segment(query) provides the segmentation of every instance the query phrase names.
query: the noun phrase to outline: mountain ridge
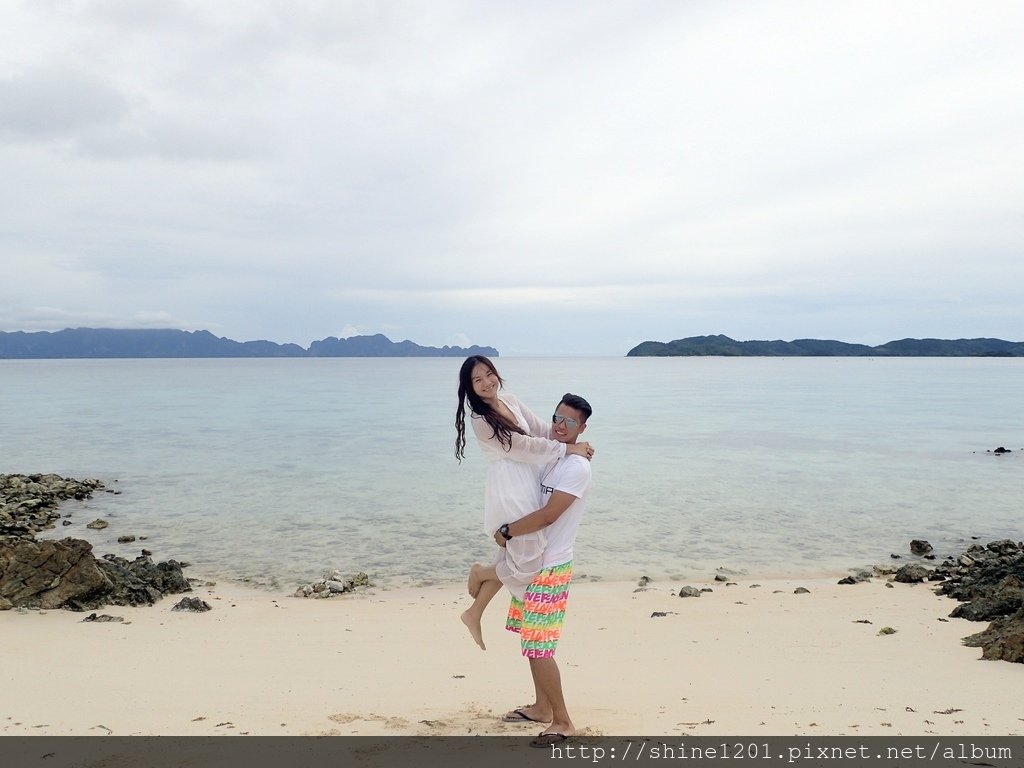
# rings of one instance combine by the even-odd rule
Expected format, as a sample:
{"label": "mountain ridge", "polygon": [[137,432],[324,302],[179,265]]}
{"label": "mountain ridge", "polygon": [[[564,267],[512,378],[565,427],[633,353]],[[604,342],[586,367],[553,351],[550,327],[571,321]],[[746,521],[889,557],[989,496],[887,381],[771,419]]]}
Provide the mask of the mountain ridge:
{"label": "mountain ridge", "polygon": [[796,339],[792,341],[772,340],[737,341],[727,336],[719,334],[678,339],[668,342],[645,341],[629,350],[626,357],[659,356],[756,356],[893,357],[1024,357],[1024,342],[1013,342],[991,338],[962,339],[952,340],[927,338],[923,339],[907,338],[888,342],[875,347],[832,340],[810,339]]}
{"label": "mountain ridge", "polygon": [[188,331],[177,329],[114,329],[76,328],[53,332],[46,331],[30,332],[0,332],[0,359],[89,359],[112,358],[258,358],[281,357],[461,357],[477,354],[495,357],[500,356],[496,348],[473,345],[467,348],[457,346],[425,347],[408,340],[393,342],[382,334],[356,336],[346,339],[332,337],[312,342],[308,349],[292,343],[279,344],[265,340],[239,342],[225,337],[218,337],[206,330]]}

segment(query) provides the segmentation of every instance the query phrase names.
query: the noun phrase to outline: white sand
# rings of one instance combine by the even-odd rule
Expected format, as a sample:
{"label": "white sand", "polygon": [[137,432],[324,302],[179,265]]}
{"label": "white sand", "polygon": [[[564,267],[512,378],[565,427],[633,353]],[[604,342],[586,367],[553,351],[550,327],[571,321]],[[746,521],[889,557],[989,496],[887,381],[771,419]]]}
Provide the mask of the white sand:
{"label": "white sand", "polygon": [[[503,630],[507,596],[499,594],[485,619],[486,653],[474,646],[458,615],[470,603],[463,586],[387,591],[309,601],[225,584],[195,592],[215,607],[206,614],[174,613],[172,596],[150,608],[107,608],[99,612],[125,617],[126,623],[82,623],[83,614],[61,611],[0,612],[0,667],[3,671],[0,734],[113,735],[523,734],[537,727],[501,724],[499,714],[532,700],[532,684],[515,635]],[[596,735],[922,735],[1024,735],[1024,665],[981,661],[980,650],[962,646],[960,639],[988,625],[945,618],[957,603],[933,594],[929,585],[887,587],[882,580],[842,587],[830,581],[763,581],[760,587],[711,585],[715,591],[698,598],[678,599],[679,583],[657,583],[637,594],[633,584],[574,583],[558,658],[570,711],[580,733]],[[885,625],[897,629],[896,635],[878,635]],[[793,594],[801,584],[812,594]]]}

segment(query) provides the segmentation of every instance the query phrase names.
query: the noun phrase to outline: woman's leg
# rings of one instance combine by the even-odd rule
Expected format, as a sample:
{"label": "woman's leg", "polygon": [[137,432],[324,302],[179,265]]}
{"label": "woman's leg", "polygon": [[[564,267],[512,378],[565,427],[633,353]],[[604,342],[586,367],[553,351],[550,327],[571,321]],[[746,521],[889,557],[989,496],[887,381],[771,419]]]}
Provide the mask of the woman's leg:
{"label": "woman's leg", "polygon": [[496,574],[494,566],[486,567],[476,563],[471,567],[468,582],[469,594],[475,597],[471,607],[461,614],[461,619],[469,630],[474,640],[482,650],[487,650],[482,638],[481,620],[484,611],[489,603],[500,590],[502,585]]}

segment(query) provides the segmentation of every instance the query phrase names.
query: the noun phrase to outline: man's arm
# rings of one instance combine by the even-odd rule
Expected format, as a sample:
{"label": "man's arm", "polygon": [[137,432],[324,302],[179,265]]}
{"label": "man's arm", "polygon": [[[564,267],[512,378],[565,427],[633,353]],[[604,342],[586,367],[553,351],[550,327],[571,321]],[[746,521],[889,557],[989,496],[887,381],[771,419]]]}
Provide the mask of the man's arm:
{"label": "man's arm", "polygon": [[[551,525],[578,499],[575,495],[559,490],[554,490],[544,507],[537,510],[510,524],[508,528],[509,534],[513,537],[520,536],[535,532]],[[495,532],[494,536],[495,540],[503,548],[507,542],[500,532]]]}

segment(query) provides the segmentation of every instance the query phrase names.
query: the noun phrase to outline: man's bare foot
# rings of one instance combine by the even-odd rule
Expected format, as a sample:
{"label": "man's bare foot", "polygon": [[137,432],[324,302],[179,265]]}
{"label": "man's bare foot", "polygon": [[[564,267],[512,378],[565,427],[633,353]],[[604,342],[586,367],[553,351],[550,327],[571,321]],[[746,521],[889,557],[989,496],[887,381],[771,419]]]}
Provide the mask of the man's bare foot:
{"label": "man's bare foot", "polygon": [[479,617],[473,615],[469,609],[461,614],[461,621],[465,624],[474,640],[482,650],[487,650],[482,638],[482,629]]}
{"label": "man's bare foot", "polygon": [[474,563],[471,567],[468,578],[467,586],[469,595],[475,598],[479,591],[480,587],[484,580],[481,575],[482,567],[479,563]]}
{"label": "man's bare foot", "polygon": [[520,707],[505,714],[502,719],[505,722],[541,723],[545,724],[550,722],[552,718],[552,714],[549,709],[546,713],[535,704],[533,705]]}
{"label": "man's bare foot", "polygon": [[559,734],[566,737],[574,736],[576,732],[574,725],[569,721],[563,722],[554,722],[544,729],[544,734]]}

